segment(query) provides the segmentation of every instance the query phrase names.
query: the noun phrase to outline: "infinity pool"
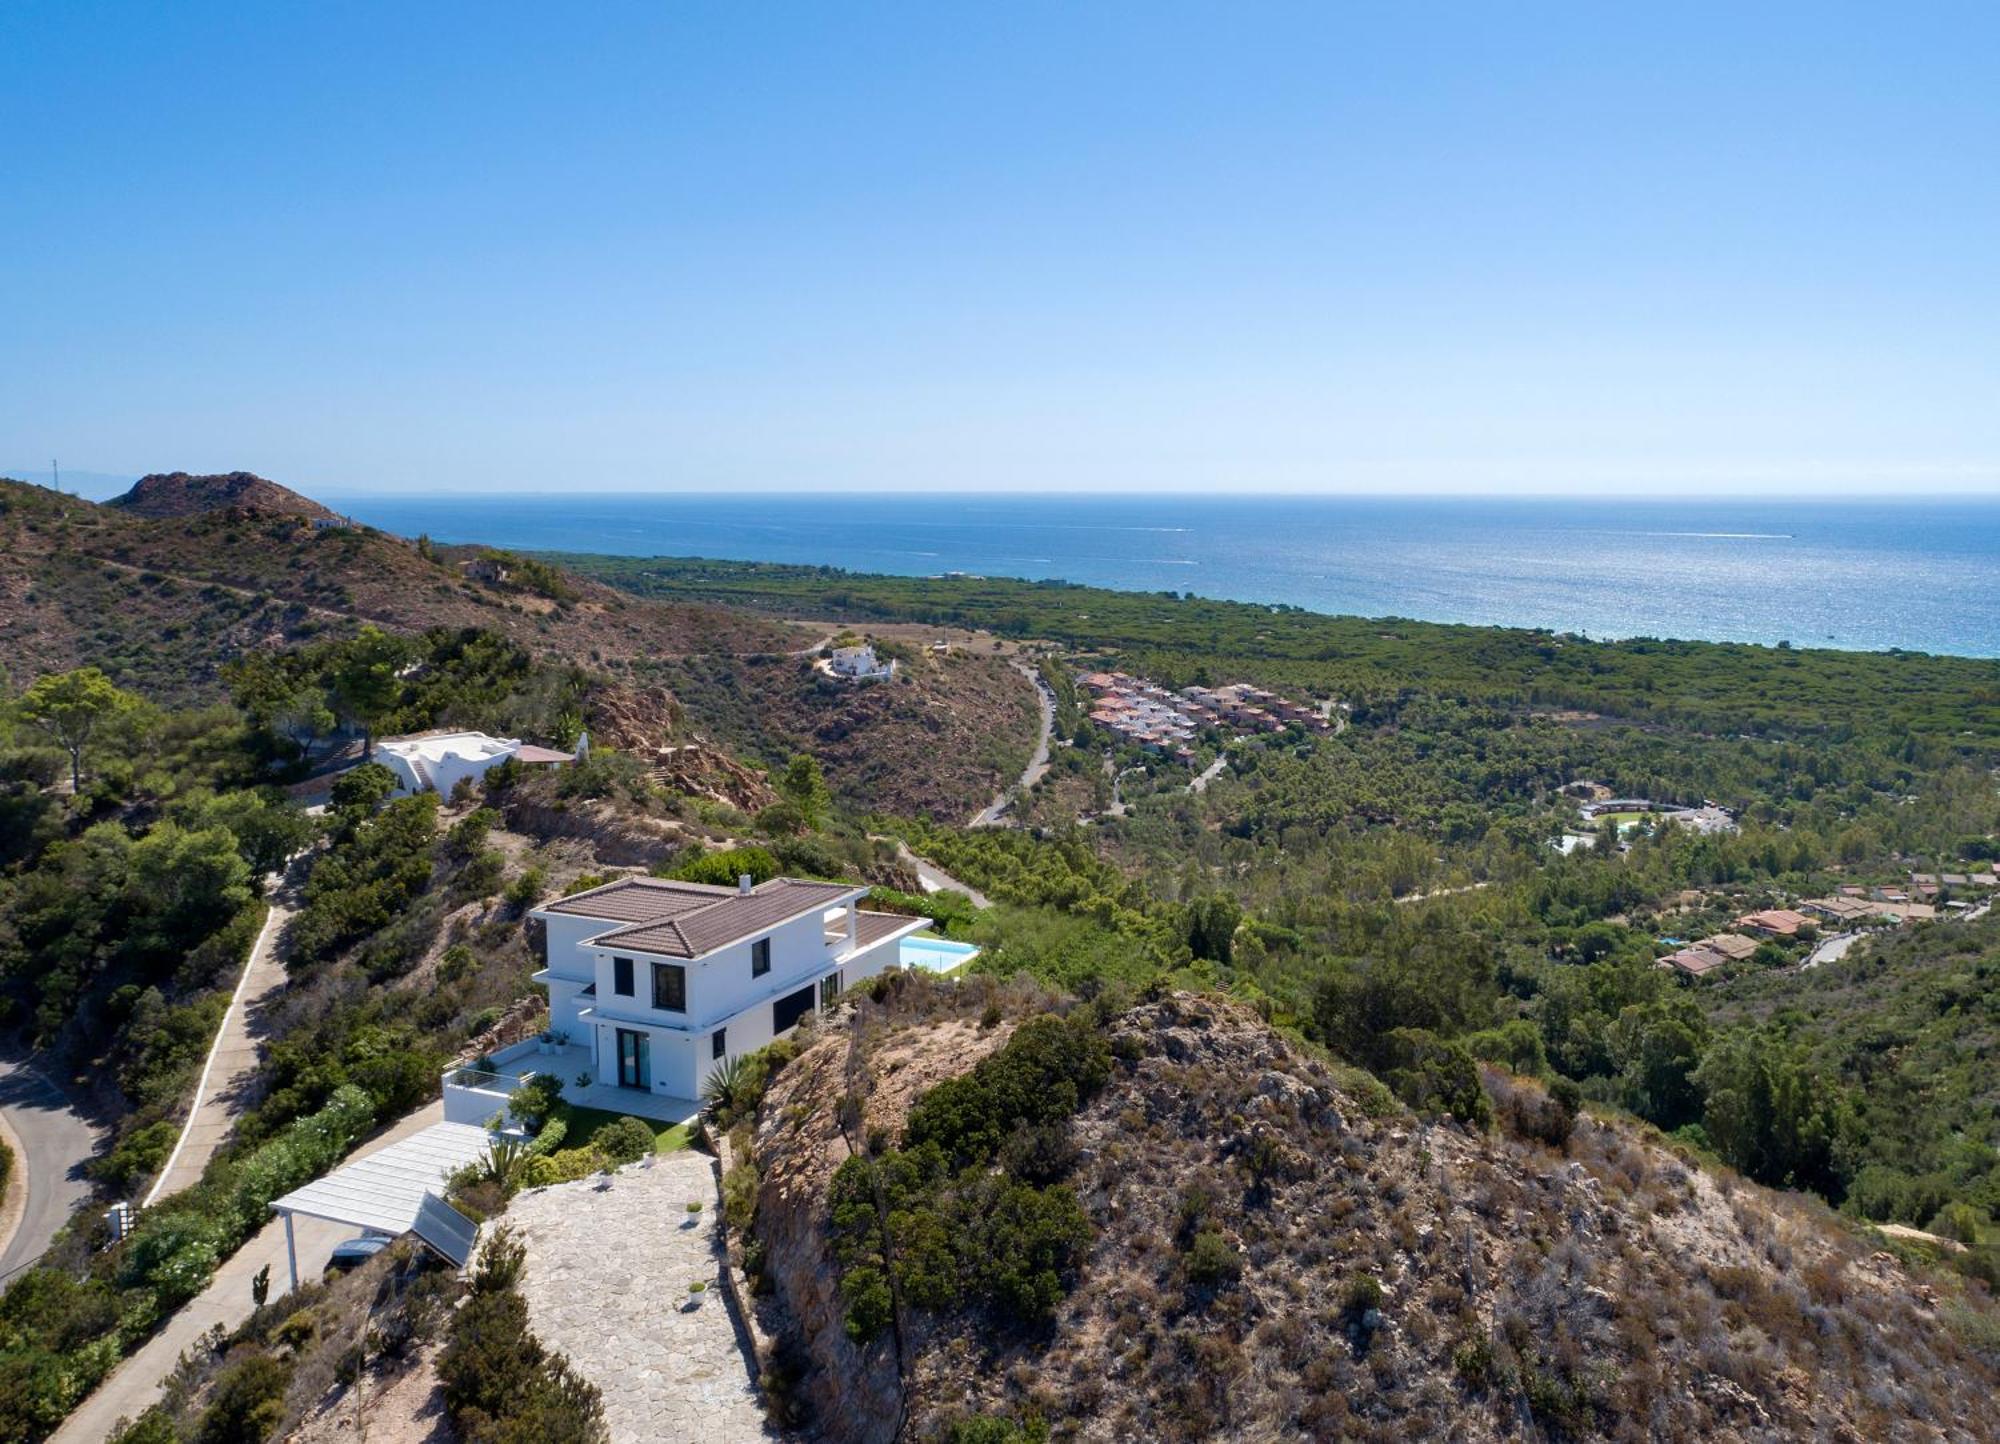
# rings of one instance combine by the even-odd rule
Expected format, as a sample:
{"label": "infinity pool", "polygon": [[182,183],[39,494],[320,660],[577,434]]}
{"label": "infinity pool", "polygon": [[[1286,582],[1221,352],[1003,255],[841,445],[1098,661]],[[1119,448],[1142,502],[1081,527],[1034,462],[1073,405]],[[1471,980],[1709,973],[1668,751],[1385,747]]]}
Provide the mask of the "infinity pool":
{"label": "infinity pool", "polygon": [[900,944],[900,960],[903,966],[921,968],[938,973],[946,973],[963,966],[979,953],[980,949],[972,944],[936,938],[913,937],[905,938]]}

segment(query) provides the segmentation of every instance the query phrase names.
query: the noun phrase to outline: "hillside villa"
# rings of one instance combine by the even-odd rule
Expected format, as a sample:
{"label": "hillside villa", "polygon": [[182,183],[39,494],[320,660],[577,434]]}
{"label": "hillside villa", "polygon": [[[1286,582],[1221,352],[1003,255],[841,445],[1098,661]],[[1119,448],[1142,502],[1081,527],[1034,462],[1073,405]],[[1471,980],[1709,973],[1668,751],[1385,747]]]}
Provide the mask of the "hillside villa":
{"label": "hillside villa", "polygon": [[493,767],[510,760],[526,766],[560,766],[574,761],[587,747],[587,739],[580,743],[579,753],[562,752],[513,739],[495,738],[482,732],[439,730],[382,739],[375,743],[369,759],[388,768],[398,779],[397,796],[432,790],[448,797],[460,781],[477,780]]}
{"label": "hillside villa", "polygon": [[[781,877],[753,886],[747,876],[731,887],[631,876],[540,906],[529,913],[545,927],[545,967],[534,975],[550,992],[548,1040],[495,1058],[558,1075],[571,1102],[658,1118],[692,1116],[704,1082],[724,1062],[753,1052],[834,1004],[844,990],[898,962],[902,940],[930,924],[928,919],[862,910],[867,886]],[[494,1100],[455,1099],[447,1087],[447,1117],[498,1108]],[[515,1085],[517,1074],[485,1085],[503,1092]]]}
{"label": "hillside villa", "polygon": [[857,681],[882,680],[893,677],[896,669],[895,659],[880,659],[871,644],[862,643],[833,648],[826,660],[826,670],[839,679]]}

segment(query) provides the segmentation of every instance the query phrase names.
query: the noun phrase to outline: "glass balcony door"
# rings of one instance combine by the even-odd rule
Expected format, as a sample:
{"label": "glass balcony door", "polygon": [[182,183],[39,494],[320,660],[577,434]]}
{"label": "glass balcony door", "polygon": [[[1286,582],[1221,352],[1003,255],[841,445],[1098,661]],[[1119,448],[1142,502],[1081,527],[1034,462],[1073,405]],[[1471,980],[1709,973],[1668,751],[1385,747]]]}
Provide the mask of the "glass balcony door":
{"label": "glass balcony door", "polygon": [[633,1030],[617,1029],[618,1084],[622,1087],[651,1090],[651,1079],[648,1034]]}

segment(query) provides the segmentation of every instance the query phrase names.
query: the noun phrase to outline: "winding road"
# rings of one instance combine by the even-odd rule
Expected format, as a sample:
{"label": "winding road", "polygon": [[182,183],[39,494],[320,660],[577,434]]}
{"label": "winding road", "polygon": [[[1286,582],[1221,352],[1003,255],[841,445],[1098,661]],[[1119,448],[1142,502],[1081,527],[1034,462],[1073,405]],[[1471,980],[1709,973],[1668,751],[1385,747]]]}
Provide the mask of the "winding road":
{"label": "winding road", "polygon": [[0,1121],[16,1154],[16,1175],[9,1180],[6,1203],[0,1206],[0,1285],[40,1257],[75,1208],[88,1198],[92,1189],[82,1169],[99,1144],[100,1130],[77,1112],[63,1092],[29,1059],[12,1057],[0,1059]]}
{"label": "winding road", "polygon": [[967,826],[976,828],[997,825],[1002,822],[1015,794],[1024,793],[1038,783],[1048,770],[1056,704],[1054,696],[1046,681],[1035,668],[1016,661],[1015,668],[1035,686],[1039,705],[1040,723],[1036,749],[1016,783],[996,796],[992,802],[973,817]]}

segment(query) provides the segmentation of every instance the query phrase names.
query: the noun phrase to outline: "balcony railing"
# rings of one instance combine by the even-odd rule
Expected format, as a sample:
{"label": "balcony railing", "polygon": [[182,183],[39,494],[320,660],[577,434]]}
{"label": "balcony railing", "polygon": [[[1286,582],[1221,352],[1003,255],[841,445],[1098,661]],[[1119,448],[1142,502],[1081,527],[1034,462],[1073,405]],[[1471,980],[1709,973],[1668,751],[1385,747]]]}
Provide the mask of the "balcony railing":
{"label": "balcony railing", "polygon": [[444,1086],[508,1093],[514,1091],[525,1081],[522,1077],[477,1069],[468,1066],[448,1070],[444,1076]]}
{"label": "balcony railing", "polygon": [[516,1076],[465,1066],[445,1070],[442,1079],[442,1099],[445,1119],[449,1122],[483,1124],[505,1110],[510,1096],[531,1074]]}

